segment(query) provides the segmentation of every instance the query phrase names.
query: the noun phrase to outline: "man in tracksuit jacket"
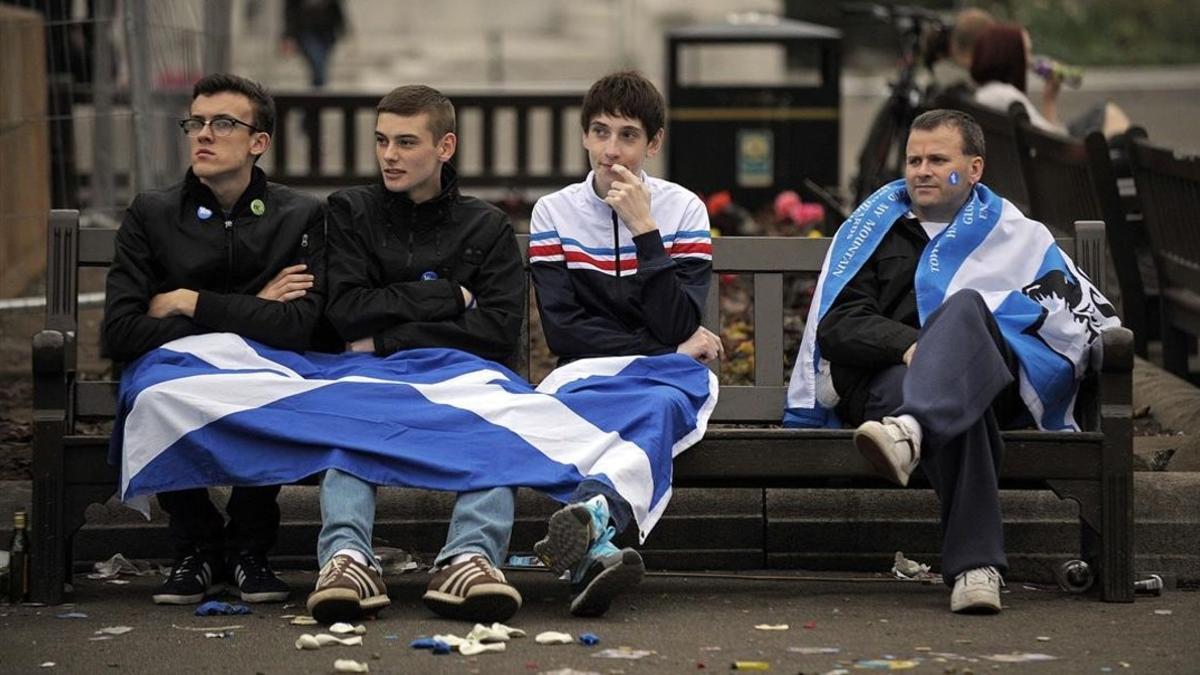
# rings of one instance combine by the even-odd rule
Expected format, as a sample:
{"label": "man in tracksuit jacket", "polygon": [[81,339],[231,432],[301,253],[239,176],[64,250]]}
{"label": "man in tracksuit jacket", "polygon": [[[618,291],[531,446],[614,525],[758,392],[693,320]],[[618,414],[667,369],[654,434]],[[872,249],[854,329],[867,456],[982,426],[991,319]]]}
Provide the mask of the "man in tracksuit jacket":
{"label": "man in tracksuit jacket", "polygon": [[[136,195],[117,234],[114,260],[107,277],[102,342],[106,355],[117,361],[130,361],[176,338],[211,332],[232,332],[281,349],[308,350],[324,306],[324,214],[319,199],[267,181],[255,162],[269,147],[275,119],[274,99],[258,84],[233,75],[215,73],[196,82],[188,118],[179,122],[189,141],[191,168],[181,183]],[[280,486],[234,487],[227,507],[228,525],[202,488],[160,493],[157,501],[169,515],[169,529],[176,548],[172,574],[152,597],[159,604],[195,604],[230,580],[247,602],[283,601],[290,590],[270,569],[265,555],[275,543],[280,517],[276,499]]]}
{"label": "man in tracksuit jacket", "polygon": [[[705,206],[694,193],[674,183],[646,175],[641,166],[662,147],[665,101],[652,83],[636,72],[620,72],[604,77],[590,88],[580,110],[583,140],[592,169],[585,180],[538,200],[532,215],[529,256],[543,333],[560,364],[588,357],[685,353],[705,363],[723,354],[720,338],[700,325],[712,271],[709,223]],[[577,488],[570,503],[551,517],[547,537],[535,544],[535,552],[556,572],[572,571],[572,614],[584,616],[604,614],[617,594],[640,582],[645,566],[635,549],[618,550],[609,540],[633,519],[630,506],[601,481],[585,480]]]}
{"label": "man in tracksuit jacket", "polygon": [[[455,118],[452,102],[432,88],[418,85],[400,87],[383,98],[377,107],[376,154],[382,173],[381,182],[336,192],[328,199],[330,301],[327,316],[350,350],[386,356],[400,350],[419,348],[456,348],[488,359],[507,360],[516,354],[525,302],[524,274],[512,225],[501,211],[485,202],[459,194],[455,170],[448,164],[456,149]],[[435,571],[423,599],[433,611],[447,617],[485,623],[506,620],[521,606],[521,596],[497,568],[505,558],[515,506],[515,489],[506,487],[458,494],[445,546],[435,560]],[[306,607],[322,623],[351,620],[389,605],[386,588],[370,542],[375,510],[375,486],[345,472],[330,468],[321,481],[322,528],[317,548],[321,572]]]}

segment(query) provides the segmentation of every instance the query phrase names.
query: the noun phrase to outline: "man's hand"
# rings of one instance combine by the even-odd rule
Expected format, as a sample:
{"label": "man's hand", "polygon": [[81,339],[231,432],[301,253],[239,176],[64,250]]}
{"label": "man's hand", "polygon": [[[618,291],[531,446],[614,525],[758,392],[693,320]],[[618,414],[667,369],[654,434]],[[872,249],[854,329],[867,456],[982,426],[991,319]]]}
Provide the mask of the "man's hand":
{"label": "man's hand", "polygon": [[309,288],[314,285],[314,275],[302,273],[308,268],[304,263],[282,268],[277,275],[263,287],[263,288],[256,296],[263,299],[282,302],[287,302],[304,296]]}
{"label": "man's hand", "polygon": [[911,365],[911,361],[914,355],[917,345],[915,341],[904,353],[902,356],[903,363],[907,366]]}
{"label": "man's hand", "polygon": [[151,298],[147,313],[149,317],[160,319],[178,315],[193,317],[195,311],[198,293],[187,289],[177,289],[170,292],[157,294]]}
{"label": "man's hand", "polygon": [[703,363],[707,363],[723,357],[724,351],[720,337],[701,326],[684,342],[677,347],[677,353],[685,354],[694,358]]}
{"label": "man's hand", "polygon": [[350,352],[369,353],[373,353],[375,349],[374,339],[371,335],[346,344],[346,351]]}
{"label": "man's hand", "polygon": [[604,200],[611,206],[630,231],[635,236],[655,230],[657,226],[651,217],[650,210],[651,197],[649,190],[643,182],[623,165],[616,164],[612,167],[621,179],[614,181]]}

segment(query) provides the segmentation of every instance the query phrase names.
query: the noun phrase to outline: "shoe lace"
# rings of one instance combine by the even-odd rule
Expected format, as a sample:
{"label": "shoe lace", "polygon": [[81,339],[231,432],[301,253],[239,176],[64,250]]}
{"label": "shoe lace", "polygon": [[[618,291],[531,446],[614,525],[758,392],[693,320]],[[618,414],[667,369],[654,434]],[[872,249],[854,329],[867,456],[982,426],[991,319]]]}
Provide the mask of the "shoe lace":
{"label": "shoe lace", "polygon": [[469,560],[487,575],[503,583],[508,583],[502,571],[492,565],[482,556],[476,556]]}
{"label": "shoe lace", "polygon": [[616,534],[615,527],[611,525],[607,525],[600,533],[594,541],[588,553],[595,553],[604,549],[610,546],[612,540]]}
{"label": "shoe lace", "polygon": [[990,567],[977,568],[966,571],[963,575],[965,585],[985,585],[997,581],[1000,586],[1005,586],[1004,580],[995,568]]}
{"label": "shoe lace", "polygon": [[255,552],[242,552],[239,558],[239,564],[244,574],[251,578],[261,579],[270,575],[270,570],[266,558],[262,554]]}
{"label": "shoe lace", "polygon": [[174,564],[172,572],[171,579],[175,581],[180,581],[195,576],[203,566],[199,556],[195,554],[190,554],[179,560]]}
{"label": "shoe lace", "polygon": [[328,562],[322,572],[321,577],[318,583],[323,585],[342,575],[352,560],[346,556],[336,556]]}

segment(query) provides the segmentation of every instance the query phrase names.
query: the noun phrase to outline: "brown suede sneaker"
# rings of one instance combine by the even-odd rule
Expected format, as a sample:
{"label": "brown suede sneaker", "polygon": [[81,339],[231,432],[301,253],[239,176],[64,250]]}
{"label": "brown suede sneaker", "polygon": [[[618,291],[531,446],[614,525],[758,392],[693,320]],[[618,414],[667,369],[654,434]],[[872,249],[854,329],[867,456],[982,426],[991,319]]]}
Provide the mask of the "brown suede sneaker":
{"label": "brown suede sneaker", "polygon": [[435,572],[423,597],[425,603],[433,612],[444,617],[481,623],[502,622],[513,616],[522,604],[522,598],[517,589],[508,583],[502,572],[492,566],[484,556],[476,555],[465,561],[443,567]]}
{"label": "brown suede sneaker", "polygon": [[362,565],[347,555],[335,555],[321,570],[316,587],[307,600],[307,608],[314,619],[323,624],[330,624],[341,621],[354,621],[366,614],[373,614],[390,604],[386,587],[380,574],[368,566]]}

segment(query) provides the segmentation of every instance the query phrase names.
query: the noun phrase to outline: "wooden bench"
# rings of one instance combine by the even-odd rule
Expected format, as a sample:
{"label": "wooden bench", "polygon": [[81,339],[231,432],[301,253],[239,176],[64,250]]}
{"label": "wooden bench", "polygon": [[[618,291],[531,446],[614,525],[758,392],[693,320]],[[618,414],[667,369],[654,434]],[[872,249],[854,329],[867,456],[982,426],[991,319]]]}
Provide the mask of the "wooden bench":
{"label": "wooden bench", "polygon": [[1159,278],[1160,317],[1164,368],[1185,379],[1189,377],[1188,357],[1200,335],[1200,198],[1200,156],[1183,154],[1151,144],[1140,129],[1130,131],[1128,140],[1129,156],[1146,229]]}
{"label": "wooden bench", "polygon": [[[818,272],[829,244],[828,238],[715,238],[713,273],[747,275],[752,277],[755,362],[753,384],[723,387],[705,440],[676,459],[675,485],[697,487],[887,487],[855,449],[849,430],[793,430],[778,427],[785,401],[784,274]],[[79,229],[77,211],[53,211],[50,218],[46,327],[33,338],[34,404],[33,598],[42,602],[61,603],[64,581],[70,578],[72,536],[83,525],[85,507],[114,495],[118,471],[106,463],[108,436],[84,434],[80,423],[114,418],[117,383],[79,380],[76,376],[78,269],[108,266],[113,253],[114,230]],[[1082,556],[1098,567],[1101,597],[1108,601],[1133,601],[1133,503],[1131,423],[1132,335],[1121,328],[1104,335],[1104,368],[1086,380],[1077,405],[1077,416],[1086,431],[1079,433],[1008,431],[1000,481],[1003,488],[1048,489],[1080,503]],[[1076,241],[1061,241],[1086,270],[1104,259],[1104,235],[1101,223],[1080,223]],[[707,301],[706,326],[715,331],[720,325],[717,276]]]}
{"label": "wooden bench", "polygon": [[[1122,323],[1134,332],[1136,353],[1144,358],[1147,354],[1150,298],[1139,267],[1138,254],[1143,247],[1143,237],[1137,222],[1131,222],[1123,206],[1107,140],[1101,132],[1093,132],[1082,140],[1037,129],[1030,121],[1028,114],[1022,109],[1012,116],[1024,183],[1028,189],[1029,209],[1026,215],[1045,224],[1058,234],[1070,232],[1076,219],[1103,220],[1116,279],[1120,290]],[[1102,276],[1101,268],[1086,270],[1094,277]]]}

